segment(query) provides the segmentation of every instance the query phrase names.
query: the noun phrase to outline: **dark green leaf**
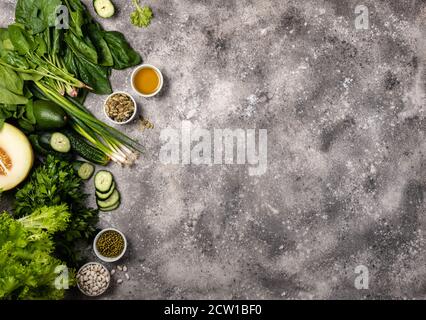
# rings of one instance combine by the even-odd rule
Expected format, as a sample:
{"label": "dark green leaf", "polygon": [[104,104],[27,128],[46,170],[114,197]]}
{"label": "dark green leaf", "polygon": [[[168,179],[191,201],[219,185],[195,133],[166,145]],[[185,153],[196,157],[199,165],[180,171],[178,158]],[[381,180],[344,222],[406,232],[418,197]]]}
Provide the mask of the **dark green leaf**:
{"label": "dark green leaf", "polygon": [[103,33],[102,32],[98,27],[98,26],[94,24],[90,24],[88,28],[89,37],[96,48],[98,53],[99,61],[98,61],[100,65],[105,66],[113,66],[114,62],[113,57],[107,43],[103,37]]}
{"label": "dark green leaf", "polygon": [[82,57],[75,56],[74,59],[79,72],[79,79],[92,88],[94,93],[101,94],[108,94],[112,93],[111,85],[109,79],[109,68],[101,66],[94,64]]}
{"label": "dark green leaf", "polygon": [[79,74],[77,65],[75,59],[75,57],[71,49],[67,48],[66,53],[64,59],[65,66],[69,72],[73,74],[76,78],[79,78]]}
{"label": "dark green leaf", "polygon": [[65,37],[65,40],[68,45],[74,53],[76,55],[81,55],[85,57],[85,59],[95,64],[99,63],[98,62],[98,57],[96,49],[95,49],[91,43],[87,43],[83,40],[79,38],[78,38],[72,33],[67,33]]}
{"label": "dark green leaf", "polygon": [[139,54],[130,47],[123,34],[119,32],[113,31],[108,32],[104,32],[104,38],[108,45],[112,54],[114,62],[114,69],[124,69],[140,64],[142,60]]}

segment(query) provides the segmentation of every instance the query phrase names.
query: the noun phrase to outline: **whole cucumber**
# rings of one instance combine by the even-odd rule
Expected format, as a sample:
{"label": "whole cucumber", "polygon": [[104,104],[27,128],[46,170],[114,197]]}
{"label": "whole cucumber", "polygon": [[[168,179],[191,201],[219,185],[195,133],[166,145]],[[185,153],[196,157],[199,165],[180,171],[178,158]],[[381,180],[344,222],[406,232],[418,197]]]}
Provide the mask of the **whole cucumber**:
{"label": "whole cucumber", "polygon": [[84,138],[77,133],[71,130],[65,130],[64,132],[70,141],[72,149],[76,153],[86,160],[93,163],[105,166],[110,162],[110,158],[98,149],[93,146],[87,142]]}

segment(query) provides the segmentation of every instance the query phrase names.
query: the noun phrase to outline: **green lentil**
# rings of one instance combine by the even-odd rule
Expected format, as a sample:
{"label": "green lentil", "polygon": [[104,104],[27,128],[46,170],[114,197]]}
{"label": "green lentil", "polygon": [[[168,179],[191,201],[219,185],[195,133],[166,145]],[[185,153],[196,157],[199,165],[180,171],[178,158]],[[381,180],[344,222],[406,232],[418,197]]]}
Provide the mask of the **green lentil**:
{"label": "green lentil", "polygon": [[96,243],[97,250],[101,255],[105,257],[112,258],[116,257],[120,255],[124,249],[124,240],[122,236],[117,232],[112,230],[108,230],[100,235]]}

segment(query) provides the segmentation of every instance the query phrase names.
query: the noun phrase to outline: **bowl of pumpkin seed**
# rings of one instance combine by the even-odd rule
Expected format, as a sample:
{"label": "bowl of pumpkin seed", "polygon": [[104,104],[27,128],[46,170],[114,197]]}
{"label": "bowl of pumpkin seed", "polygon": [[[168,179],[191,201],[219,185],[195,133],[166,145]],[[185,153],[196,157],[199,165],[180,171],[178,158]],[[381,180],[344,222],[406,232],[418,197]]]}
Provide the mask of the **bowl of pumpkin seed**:
{"label": "bowl of pumpkin seed", "polygon": [[109,120],[115,124],[122,125],[127,124],[132,121],[136,117],[137,113],[137,104],[134,98],[129,94],[125,92],[120,91],[116,92],[107,97],[104,106],[104,112],[106,116]]}
{"label": "bowl of pumpkin seed", "polygon": [[100,231],[95,238],[93,244],[93,249],[96,256],[101,260],[108,263],[115,262],[121,259],[124,255],[127,249],[127,242],[126,238],[122,232],[116,229],[112,228],[108,228]]}

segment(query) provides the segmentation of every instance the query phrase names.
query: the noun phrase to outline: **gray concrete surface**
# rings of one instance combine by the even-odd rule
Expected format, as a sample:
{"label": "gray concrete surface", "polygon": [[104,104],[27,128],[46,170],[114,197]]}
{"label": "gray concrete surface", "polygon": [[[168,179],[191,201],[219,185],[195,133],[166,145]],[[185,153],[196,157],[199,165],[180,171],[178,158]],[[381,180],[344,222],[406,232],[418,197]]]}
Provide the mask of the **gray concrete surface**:
{"label": "gray concrete surface", "polygon": [[[130,1],[117,0],[118,14],[114,19],[101,21],[106,29],[122,30],[147,63],[160,67],[167,80],[162,96],[150,99],[137,98],[145,116],[155,124],[155,130],[140,131],[136,123],[122,129],[141,141],[146,149],[136,168],[111,167],[123,196],[123,203],[119,211],[102,215],[102,226],[115,226],[126,234],[130,243],[128,255],[123,262],[129,269],[130,280],[112,288],[104,299],[349,299],[426,298],[426,259],[423,239],[426,225],[424,194],[426,187],[425,154],[425,114],[426,2],[421,0],[331,0],[327,1],[213,0],[141,1],[152,6],[156,17],[149,29],[138,29],[130,25],[128,18],[132,8]],[[268,129],[268,169],[263,176],[249,176],[247,165],[164,165],[159,160],[161,131],[168,127],[179,129],[183,120],[189,120],[194,126],[211,130],[225,128]],[[364,4],[369,9],[370,29],[361,31],[355,28],[355,5]],[[355,267],[365,265],[369,271],[369,290],[357,290],[354,285]],[[112,82],[116,90],[130,90],[130,70],[112,73]],[[1,1],[0,6],[1,25],[11,23],[15,1]],[[87,104],[102,120],[102,97],[91,95]]]}

